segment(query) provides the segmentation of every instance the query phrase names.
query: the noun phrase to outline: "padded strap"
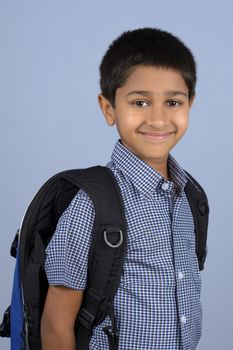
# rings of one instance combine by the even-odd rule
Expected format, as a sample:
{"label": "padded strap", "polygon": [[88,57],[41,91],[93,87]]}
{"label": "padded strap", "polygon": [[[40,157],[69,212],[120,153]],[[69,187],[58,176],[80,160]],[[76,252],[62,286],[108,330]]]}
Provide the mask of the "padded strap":
{"label": "padded strap", "polygon": [[[120,191],[114,176],[110,169],[99,166],[72,172],[65,174],[66,179],[75,184],[82,189],[88,194],[95,206],[95,220],[92,240],[89,257],[88,272],[88,278],[85,297],[77,320],[77,349],[84,350],[88,349],[88,345],[91,337],[93,326],[99,323],[109,314],[112,307],[112,300],[120,281],[121,274],[126,250],[126,223]],[[117,337],[113,326],[112,331],[108,336],[110,349],[116,349],[116,341]]]}
{"label": "padded strap", "polygon": [[185,191],[188,199],[193,216],[195,229],[196,245],[196,253],[198,258],[199,268],[200,271],[204,269],[204,265],[207,253],[206,245],[207,239],[208,222],[209,214],[209,207],[207,197],[204,190],[196,180],[186,171],[189,178],[187,183],[185,187]]}

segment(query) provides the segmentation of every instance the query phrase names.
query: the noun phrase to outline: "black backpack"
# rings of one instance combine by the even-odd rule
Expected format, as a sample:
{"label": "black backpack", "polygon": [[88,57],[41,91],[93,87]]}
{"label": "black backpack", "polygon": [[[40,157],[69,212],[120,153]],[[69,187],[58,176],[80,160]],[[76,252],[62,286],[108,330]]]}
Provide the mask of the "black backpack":
{"label": "black backpack", "polygon": [[[16,257],[16,263],[11,304],[6,311],[0,329],[0,335],[11,337],[11,350],[41,350],[40,323],[48,287],[48,283],[44,269],[45,255],[45,250],[55,230],[58,219],[68,206],[79,189],[84,190],[92,200],[95,208],[95,217],[88,263],[88,280],[82,304],[75,325],[75,333],[77,337],[77,350],[87,350],[92,334],[93,327],[103,321],[106,316],[110,316],[112,323],[111,327],[105,327],[104,331],[108,337],[110,350],[118,349],[117,329],[113,313],[112,302],[119,283],[126,251],[127,235],[127,225],[124,212],[124,208],[119,187],[111,170],[106,167],[97,166],[92,168],[64,171],[54,176],[45,183],[34,197],[27,210],[23,219],[21,227],[17,232],[11,248],[11,255]],[[185,190],[192,212],[195,226],[196,250],[200,271],[203,270],[207,252],[206,246],[209,209],[207,198],[203,189],[187,171],[188,179]]]}

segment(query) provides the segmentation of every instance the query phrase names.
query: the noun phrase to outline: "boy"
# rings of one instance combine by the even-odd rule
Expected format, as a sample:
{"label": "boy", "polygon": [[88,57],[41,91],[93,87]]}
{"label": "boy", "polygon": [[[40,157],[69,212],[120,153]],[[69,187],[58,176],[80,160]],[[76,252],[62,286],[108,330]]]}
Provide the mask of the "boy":
{"label": "boy", "polygon": [[[116,125],[120,138],[113,151],[111,161],[107,165],[113,172],[120,187],[125,209],[127,224],[127,252],[119,286],[114,298],[114,311],[119,337],[119,349],[191,350],[195,349],[201,336],[202,308],[200,300],[201,282],[195,250],[195,239],[193,217],[184,189],[188,176],[169,152],[181,138],[188,128],[189,112],[195,96],[196,66],[192,53],[180,40],[169,33],[155,28],[144,28],[125,32],[110,45],[102,60],[100,67],[100,84],[102,93],[98,95],[99,104],[109,126]],[[83,294],[86,285],[88,256],[95,213],[91,200],[84,191],[79,191],[61,217],[47,250],[47,257],[45,266],[49,287],[41,324],[43,350],[64,349],[75,349],[74,323],[82,302]],[[102,328],[112,323],[108,315],[94,330],[88,349],[109,349],[108,339]]]}

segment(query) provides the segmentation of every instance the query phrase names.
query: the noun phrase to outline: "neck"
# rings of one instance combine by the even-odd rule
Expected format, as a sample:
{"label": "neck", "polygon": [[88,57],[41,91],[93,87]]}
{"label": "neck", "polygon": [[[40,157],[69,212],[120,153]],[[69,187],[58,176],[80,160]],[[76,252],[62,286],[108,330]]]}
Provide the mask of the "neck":
{"label": "neck", "polygon": [[168,159],[167,157],[165,161],[164,159],[156,163],[152,161],[148,162],[147,163],[154,169],[162,175],[166,181],[169,181],[170,179],[170,175],[168,167]]}

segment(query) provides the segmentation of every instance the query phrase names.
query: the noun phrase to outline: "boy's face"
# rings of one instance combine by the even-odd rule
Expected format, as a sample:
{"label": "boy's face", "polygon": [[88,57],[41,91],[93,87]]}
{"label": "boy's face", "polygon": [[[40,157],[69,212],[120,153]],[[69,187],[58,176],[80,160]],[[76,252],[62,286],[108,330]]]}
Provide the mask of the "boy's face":
{"label": "boy's face", "polygon": [[145,66],[139,65],[132,73],[124,86],[116,90],[115,103],[115,110],[106,98],[100,94],[98,97],[100,105],[107,121],[108,125],[116,125],[123,144],[145,162],[155,168],[157,164],[166,163],[169,152],[182,137],[188,127],[189,113],[193,100],[189,102],[188,95],[188,89],[180,73],[173,70],[150,66]]}

